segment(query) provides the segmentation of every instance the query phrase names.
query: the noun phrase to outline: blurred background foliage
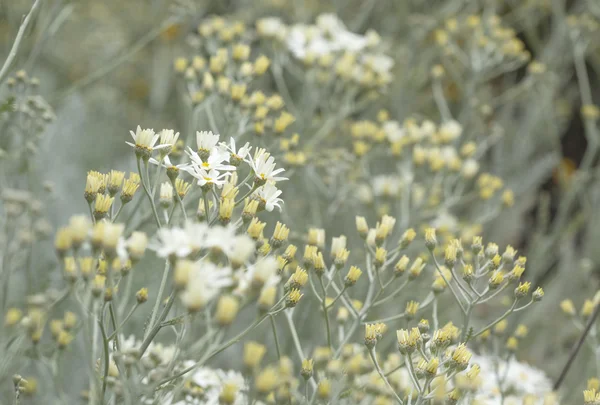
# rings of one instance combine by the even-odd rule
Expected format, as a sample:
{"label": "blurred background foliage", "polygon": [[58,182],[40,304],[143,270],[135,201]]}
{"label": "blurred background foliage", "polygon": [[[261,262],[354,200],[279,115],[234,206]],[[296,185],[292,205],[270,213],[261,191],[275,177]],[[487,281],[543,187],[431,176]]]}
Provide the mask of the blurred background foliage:
{"label": "blurred background foliage", "polygon": [[[371,116],[384,107],[399,121],[409,116],[429,117],[438,123],[440,115],[431,90],[430,69],[445,58],[436,45],[436,33],[450,18],[471,15],[500,15],[503,25],[513,28],[533,59],[544,63],[548,74],[533,83],[526,63],[479,80],[475,89],[465,87],[474,82],[469,71],[458,72],[463,82],[446,80],[443,89],[451,108],[478,141],[491,143],[484,159],[490,172],[502,177],[515,194],[515,206],[503,211],[484,226],[485,239],[512,245],[528,257],[528,276],[546,289],[547,302],[524,315],[532,331],[532,340],[522,347],[522,357],[542,366],[554,378],[579,332],[571,327],[564,328],[556,315],[559,300],[570,296],[578,306],[597,290],[600,272],[600,186],[597,160],[598,140],[588,137],[580,112],[582,87],[599,101],[600,47],[597,30],[573,40],[568,31],[568,16],[586,16],[595,21],[600,17],[600,4],[594,0],[344,0],[330,1],[268,0],[178,1],[154,0],[43,0],[12,66],[40,79],[40,92],[53,108],[57,120],[45,131],[36,160],[36,176],[53,183],[53,199],[48,201],[47,214],[55,228],[66,222],[71,214],[87,211],[85,200],[81,197],[87,169],[104,171],[134,163],[124,142],[128,130],[136,127],[171,128],[184,133],[209,127],[203,117],[194,123],[172,69],[175,58],[189,55],[188,36],[203,18],[212,15],[232,16],[252,26],[257,18],[275,15],[289,23],[312,22],[319,13],[332,12],[340,16],[351,31],[363,33],[371,27],[382,36],[394,61],[393,80],[384,95],[353,119]],[[31,9],[31,0],[0,0],[0,55],[7,55],[24,15]],[[327,235],[352,234],[354,223],[335,221],[358,214],[355,207],[340,206],[327,223]],[[584,66],[590,83],[582,83],[576,74],[573,54],[574,44],[585,43]],[[570,386],[579,390],[589,358],[580,355],[569,378]],[[328,201],[307,208],[284,196],[287,210],[323,211]],[[52,262],[52,252],[44,252],[35,260]],[[297,174],[285,188],[291,193],[301,175]],[[298,224],[297,232],[305,231],[312,224]],[[311,134],[300,131],[301,139],[310,139]]]}

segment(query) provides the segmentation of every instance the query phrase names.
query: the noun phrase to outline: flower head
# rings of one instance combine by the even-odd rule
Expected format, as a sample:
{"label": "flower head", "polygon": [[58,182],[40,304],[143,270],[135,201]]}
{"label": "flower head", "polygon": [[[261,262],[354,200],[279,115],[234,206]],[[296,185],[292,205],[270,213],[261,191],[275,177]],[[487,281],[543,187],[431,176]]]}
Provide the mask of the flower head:
{"label": "flower head", "polygon": [[275,169],[276,164],[274,157],[273,157],[263,149],[258,149],[255,153],[253,158],[246,159],[248,163],[252,168],[255,175],[255,183],[262,185],[269,181],[276,182],[288,179],[284,177],[278,177],[277,175],[285,171],[283,168]]}

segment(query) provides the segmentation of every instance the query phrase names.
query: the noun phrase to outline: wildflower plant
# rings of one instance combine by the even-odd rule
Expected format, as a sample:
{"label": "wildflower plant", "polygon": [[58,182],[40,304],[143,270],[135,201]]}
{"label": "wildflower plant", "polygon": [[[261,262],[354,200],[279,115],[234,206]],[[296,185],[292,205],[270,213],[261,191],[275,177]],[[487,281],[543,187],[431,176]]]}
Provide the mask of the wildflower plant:
{"label": "wildflower plant", "polygon": [[[48,99],[37,77],[13,67],[28,29],[38,33],[26,66],[34,70],[43,44],[73,12],[71,5],[42,8],[37,0],[21,22],[12,47],[0,71],[0,311],[2,315],[0,393],[2,403],[190,404],[557,404],[573,400],[566,384],[582,393],[584,404],[600,403],[600,382],[592,376],[585,385],[579,376],[599,373],[598,294],[592,290],[595,261],[574,259],[593,254],[596,227],[598,118],[588,65],[596,67],[599,9],[590,1],[515,4],[503,2],[429,7],[436,2],[396,4],[348,1],[348,10],[359,10],[352,19],[341,6],[304,1],[302,16],[296,2],[232,2],[226,7],[215,2],[155,4],[154,16],[166,7],[159,24],[108,65]],[[155,39],[157,78],[148,96],[155,115],[115,131],[119,147],[96,163],[62,170],[77,181],[46,179],[45,157],[53,154],[61,123],[69,98],[134,56]],[[565,169],[551,173],[563,156],[559,137],[568,122],[570,104],[577,105],[587,146],[575,174]],[[544,179],[555,178],[556,197],[536,196]],[[560,308],[567,319],[549,319],[543,308]],[[589,353],[594,366],[586,367],[581,351]],[[135,56],[147,67],[149,54]],[[579,308],[578,289],[587,297]],[[536,219],[527,213],[536,204]],[[40,25],[31,26],[39,12]]]}

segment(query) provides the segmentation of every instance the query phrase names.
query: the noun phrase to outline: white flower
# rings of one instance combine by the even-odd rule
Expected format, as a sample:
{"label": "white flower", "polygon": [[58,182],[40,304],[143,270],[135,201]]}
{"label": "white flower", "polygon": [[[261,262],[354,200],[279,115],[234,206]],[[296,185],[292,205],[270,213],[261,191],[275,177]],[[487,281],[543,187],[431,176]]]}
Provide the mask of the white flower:
{"label": "white flower", "polygon": [[394,64],[394,60],[390,57],[384,54],[367,54],[363,56],[363,63],[370,67],[373,71],[382,76],[390,75],[391,70]]}
{"label": "white flower", "polygon": [[463,129],[461,125],[455,120],[451,120],[444,123],[440,126],[439,131],[444,137],[450,140],[453,140],[461,136]]}
{"label": "white flower", "polygon": [[227,150],[236,158],[242,160],[246,158],[252,148],[249,143],[250,142],[246,142],[246,144],[240,148],[236,150],[236,145],[234,137],[230,138],[230,143],[228,146],[225,142],[220,144]]}
{"label": "white flower", "polygon": [[241,265],[251,258],[256,249],[256,243],[246,234],[236,235],[233,245],[233,248],[229,254],[229,257],[232,262]]}
{"label": "white flower", "polygon": [[190,174],[197,179],[197,183],[200,187],[207,185],[215,185],[219,188],[227,182],[227,176],[229,176],[229,172],[220,173],[215,169],[206,170],[192,166],[193,170],[189,171]]}
{"label": "white flower", "polygon": [[232,273],[230,267],[218,267],[213,263],[206,261],[199,261],[195,263],[185,290],[182,292],[181,297],[183,303],[190,311],[196,311],[202,309],[211,300],[219,294],[220,290],[233,284]]}
{"label": "white flower", "polygon": [[275,169],[276,164],[275,163],[274,158],[267,153],[262,150],[258,150],[253,159],[247,159],[247,161],[252,168],[255,174],[255,177],[263,181],[271,181],[276,182],[278,181],[287,180],[287,178],[281,177],[277,177],[276,175],[285,171],[283,168]]}
{"label": "white flower", "polygon": [[222,162],[227,162],[229,158],[229,154],[221,148],[213,148],[208,158],[203,160],[197,152],[188,147],[186,153],[190,158],[190,164],[185,168],[191,175],[193,171],[196,171],[201,169],[208,171],[214,169],[218,171],[235,171],[235,166],[225,164]]}
{"label": "white flower", "polygon": [[417,136],[419,139],[431,137],[435,132],[437,128],[435,123],[434,122],[429,120],[426,120],[422,122],[418,132]]}
{"label": "white flower", "polygon": [[256,190],[254,194],[258,197],[265,206],[265,209],[270,212],[276,207],[281,211],[281,205],[279,204],[283,202],[282,198],[278,198],[282,191],[275,186],[273,182],[268,182]]}
{"label": "white flower", "polygon": [[405,131],[400,125],[397,121],[388,121],[383,124],[383,129],[389,142],[394,143],[398,141],[405,136]]}
{"label": "white flower", "polygon": [[187,233],[182,228],[160,228],[158,231],[153,242],[150,246],[150,249],[154,250],[159,257],[166,258],[173,255],[180,258],[185,257],[191,253],[191,249]]}
{"label": "white flower", "polygon": [[173,198],[173,187],[170,182],[163,182],[160,187],[159,197],[162,203],[170,204]]}
{"label": "white flower", "polygon": [[135,231],[131,235],[126,242],[126,247],[128,252],[132,258],[138,260],[144,255],[146,248],[148,244],[148,238],[144,232]]}
{"label": "white flower", "polygon": [[258,20],[256,24],[257,31],[260,36],[267,38],[275,38],[281,40],[285,37],[287,28],[280,18],[274,17],[267,17]]}
{"label": "white flower", "polygon": [[205,247],[206,245],[207,234],[209,233],[209,226],[205,222],[199,223],[187,221],[184,227],[184,231],[187,237],[188,243],[192,251],[196,251],[201,249]]}
{"label": "white flower", "polygon": [[212,131],[196,131],[196,138],[198,150],[203,150],[210,151],[217,145],[220,136],[217,134],[213,134]]}
{"label": "white flower", "polygon": [[464,177],[468,179],[473,178],[477,173],[479,169],[479,165],[477,161],[473,159],[469,159],[465,160],[462,167],[461,172]]}
{"label": "white flower", "polygon": [[246,291],[254,285],[263,287],[268,286],[273,286],[279,284],[280,278],[277,274],[278,264],[276,259],[272,255],[259,260],[252,265],[249,265],[246,271],[238,275],[238,285],[235,291],[239,294],[244,295]]}
{"label": "white flower", "polygon": [[160,143],[161,145],[165,145],[171,147],[173,147],[177,141],[179,137],[179,132],[175,133],[174,130],[167,129],[163,129],[159,134],[160,138]]}
{"label": "white flower", "polygon": [[334,257],[340,252],[343,251],[346,247],[347,238],[344,235],[340,235],[342,236],[332,238],[331,249],[331,256]]}
{"label": "white flower", "polygon": [[206,237],[205,243],[207,248],[215,248],[220,250],[224,253],[229,257],[234,249],[234,244],[236,240],[236,228],[231,224],[225,226],[214,226],[207,232]]}
{"label": "white flower", "polygon": [[[524,397],[530,395],[541,397],[552,392],[552,383],[548,378],[544,372],[519,361],[513,358],[508,362],[491,356],[478,355],[474,354],[471,359],[471,364],[478,364],[481,370],[479,375],[481,379],[482,384],[479,389],[476,396],[480,403],[487,405],[498,405],[502,404],[501,391],[510,393],[509,400],[513,399],[516,403],[521,404]],[[500,387],[496,376],[496,369],[499,375],[506,376]]]}
{"label": "white flower", "polygon": [[138,125],[135,134],[132,130],[130,133],[135,143],[125,142],[129,145],[135,148],[140,148],[148,151],[152,151],[154,149],[158,149],[163,148],[169,145],[161,145],[155,146],[156,142],[159,138],[159,135],[154,133],[154,129],[143,129]]}
{"label": "white flower", "polygon": [[373,191],[376,196],[380,196],[391,197],[399,195],[402,185],[402,181],[398,176],[388,175],[381,175],[373,178]]}
{"label": "white flower", "polygon": [[431,222],[431,226],[442,231],[453,232],[458,228],[458,219],[453,215],[444,210],[442,210],[435,219]]}
{"label": "white flower", "polygon": [[183,163],[176,165],[173,164],[170,160],[169,156],[166,156],[160,161],[154,158],[149,158],[149,162],[155,165],[159,165],[167,169],[176,169],[177,171],[182,170],[187,171],[187,169],[189,165],[188,163]]}

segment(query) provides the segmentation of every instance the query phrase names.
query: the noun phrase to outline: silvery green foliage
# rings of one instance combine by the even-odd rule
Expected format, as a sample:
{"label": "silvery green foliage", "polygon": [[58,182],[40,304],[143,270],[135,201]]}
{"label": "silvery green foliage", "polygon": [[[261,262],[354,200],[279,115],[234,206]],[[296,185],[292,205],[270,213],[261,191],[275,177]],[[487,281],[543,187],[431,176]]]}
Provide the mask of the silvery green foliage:
{"label": "silvery green foliage", "polygon": [[[596,304],[599,187],[597,166],[599,142],[597,101],[599,8],[594,1],[387,2],[375,1],[153,1],[87,3],[53,1],[8,2],[3,9],[3,65],[0,76],[0,303],[5,327],[1,333],[0,394],[3,403],[230,403],[224,392],[236,397],[235,403],[316,403],[351,403],[433,403],[430,397],[466,404],[477,398],[487,403],[559,403],[578,402],[587,377],[600,373],[598,330],[594,325],[555,398],[549,395]],[[138,126],[156,129],[156,145],[164,145],[160,130],[172,127],[180,142],[150,152],[163,166],[145,162],[149,144],[126,134]],[[120,170],[133,189],[132,202],[124,202],[125,185],[114,194],[97,188],[122,178],[111,170]],[[202,148],[195,131],[213,131],[225,145]],[[570,135],[578,124],[586,145],[573,159]],[[572,298],[576,314],[555,317],[560,301]],[[275,164],[289,180],[263,184]],[[186,184],[169,180],[176,167]],[[137,258],[147,237],[150,251]],[[81,248],[73,249],[78,233],[83,234]],[[471,243],[481,234],[486,244]]]}

